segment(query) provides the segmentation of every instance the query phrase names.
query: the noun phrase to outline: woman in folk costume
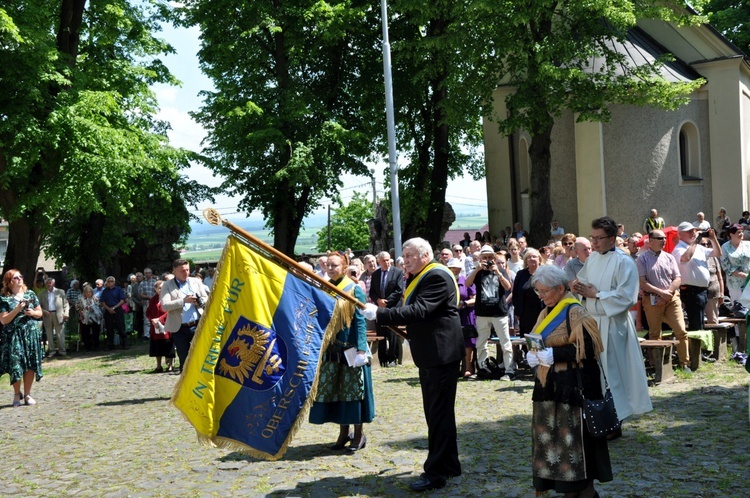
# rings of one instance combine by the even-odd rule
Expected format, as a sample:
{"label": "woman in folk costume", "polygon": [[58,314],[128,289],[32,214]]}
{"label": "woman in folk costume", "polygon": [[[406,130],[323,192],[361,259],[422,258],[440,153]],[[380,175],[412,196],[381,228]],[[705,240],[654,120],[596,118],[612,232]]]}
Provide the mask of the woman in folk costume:
{"label": "woman in folk costume", "polygon": [[[370,365],[366,355],[368,348],[367,342],[365,318],[353,303],[341,302],[351,307],[344,317],[342,326],[324,353],[321,364],[316,399],[311,409],[309,419],[312,424],[321,424],[329,422],[340,424],[340,435],[331,449],[342,450],[349,443],[348,452],[355,452],[365,447],[366,439],[362,425],[373,420],[375,413]],[[359,286],[345,275],[350,262],[344,254],[334,253],[327,258],[327,272],[331,283],[343,291],[351,294],[362,303],[366,303],[366,296]],[[349,366],[344,351],[356,347],[356,355],[353,366]],[[354,425],[354,433],[350,432],[350,425]]]}
{"label": "woman in folk costume", "polygon": [[598,357],[603,348],[596,322],[567,290],[567,278],[563,270],[550,265],[539,268],[532,278],[532,284],[546,307],[539,316],[533,332],[543,337],[545,349],[532,351],[527,354],[529,365],[537,367],[533,398],[532,433],[532,454],[533,484],[538,496],[552,489],[568,498],[584,498],[599,497],[594,487],[594,479],[604,482],[613,480],[606,438],[593,438],[588,432],[582,416],[582,399],[579,392],[579,378],[582,385],[583,393],[586,399],[599,399],[603,398]]}

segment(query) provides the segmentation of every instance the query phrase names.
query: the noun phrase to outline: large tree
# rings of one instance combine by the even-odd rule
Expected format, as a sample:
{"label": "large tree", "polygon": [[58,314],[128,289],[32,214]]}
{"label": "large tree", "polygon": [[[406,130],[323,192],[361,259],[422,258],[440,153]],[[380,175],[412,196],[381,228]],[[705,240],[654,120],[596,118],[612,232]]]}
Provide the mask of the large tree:
{"label": "large tree", "polygon": [[202,43],[199,57],[202,69],[213,81],[216,90],[204,92],[205,103],[195,117],[208,130],[204,151],[210,158],[206,164],[225,179],[222,188],[240,198],[239,208],[248,212],[260,210],[272,229],[276,248],[291,255],[303,220],[325,196],[334,197],[341,184],[341,173],[367,174],[363,159],[368,155],[372,121],[361,100],[377,70],[377,52],[373,50],[373,13],[369,3],[359,0],[260,0],[249,2],[234,0],[188,0],[183,11],[183,23],[200,26]]}
{"label": "large tree", "polygon": [[[649,2],[632,2],[605,0],[544,0],[522,3],[511,0],[503,0],[487,6],[487,14],[492,20],[486,32],[498,51],[494,60],[488,61],[488,67],[500,78],[487,80],[491,85],[482,89],[487,102],[491,102],[491,93],[500,81],[514,90],[506,99],[508,116],[490,116],[498,122],[502,133],[509,135],[519,129],[527,130],[532,137],[529,149],[531,164],[531,220],[529,228],[532,246],[546,243],[553,214],[550,200],[551,140],[555,120],[567,109],[578,113],[577,121],[607,121],[610,117],[609,104],[653,105],[666,109],[674,109],[686,103],[688,94],[702,84],[702,80],[680,83],[669,82],[659,74],[664,60],[636,67],[629,61],[627,55],[615,49],[615,42],[624,43],[628,30],[634,27],[638,19],[660,19],[682,23],[698,21],[679,1]],[[590,64],[594,58],[601,62],[595,70]]]}
{"label": "large tree", "polygon": [[441,242],[443,220],[448,180],[468,174],[478,178],[483,175],[483,159],[481,151],[480,94],[472,88],[471,75],[479,69],[484,41],[477,37],[477,22],[484,22],[474,17],[475,11],[466,9],[468,4],[437,0],[397,0],[391,3],[390,33],[392,41],[394,98],[399,151],[407,161],[400,173],[402,228],[403,239],[419,235],[434,244]]}
{"label": "large tree", "polygon": [[[0,81],[3,85],[0,100],[0,214],[9,221],[9,244],[5,263],[31,275],[46,235],[71,213],[78,218],[94,214],[119,218],[128,216],[131,202],[125,193],[138,188],[138,179],[167,170],[175,174],[182,163],[170,160],[165,125],[154,120],[156,101],[148,86],[154,83],[176,83],[158,56],[172,49],[154,36],[165,5],[117,0],[52,0],[7,0],[0,9]],[[103,198],[121,201],[104,203]]]}

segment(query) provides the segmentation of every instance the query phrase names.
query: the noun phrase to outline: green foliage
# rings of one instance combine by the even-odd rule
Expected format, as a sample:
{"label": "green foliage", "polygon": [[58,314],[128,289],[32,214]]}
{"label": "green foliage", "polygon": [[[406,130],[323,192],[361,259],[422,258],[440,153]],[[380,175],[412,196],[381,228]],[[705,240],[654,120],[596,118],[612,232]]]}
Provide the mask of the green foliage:
{"label": "green foliage", "polygon": [[[550,156],[551,134],[555,119],[567,110],[577,112],[579,121],[606,121],[610,119],[609,106],[615,104],[650,105],[672,110],[687,103],[689,94],[703,84],[704,80],[682,83],[671,83],[660,75],[665,59],[638,67],[631,67],[626,55],[614,49],[616,43],[624,42],[628,30],[634,27],[637,19],[659,19],[679,24],[702,22],[701,18],[686,12],[682,3],[670,0],[661,3],[600,0],[544,0],[527,3],[505,0],[489,3],[478,0],[472,4],[488,21],[485,32],[498,52],[487,63],[488,74],[498,74],[498,80],[487,79],[476,86],[489,105],[498,81],[514,91],[506,97],[507,115],[497,116],[488,105],[484,113],[498,124],[500,132],[509,135],[522,128],[533,135],[529,150],[532,166],[530,243],[534,245],[546,242],[548,227],[553,215],[550,198]],[[593,60],[600,62],[595,70],[590,67]]]}
{"label": "green foliage", "polygon": [[[348,248],[355,250],[364,250],[369,248],[370,242],[369,238],[370,233],[367,221],[373,218],[373,207],[372,202],[368,200],[364,194],[356,193],[346,206],[342,205],[331,214],[331,243],[330,247],[334,250],[344,250]],[[317,232],[317,250],[324,253],[328,248],[328,230],[326,226]]]}
{"label": "green foliage", "polygon": [[480,114],[482,95],[473,88],[476,74],[484,72],[485,44],[478,30],[487,20],[476,18],[466,3],[425,0],[399,0],[388,3],[391,10],[389,31],[392,42],[393,79],[398,148],[408,163],[399,173],[404,238],[420,234],[435,243],[439,241],[447,181],[467,173],[478,179],[484,175]]}
{"label": "green foliage", "polygon": [[708,16],[709,23],[726,37],[735,45],[746,54],[750,54],[750,3],[746,1],[720,0],[706,0],[699,3],[700,11]]}
{"label": "green foliage", "polygon": [[[155,83],[177,83],[158,58],[173,49],[154,35],[166,4],[110,0],[76,0],[72,3],[50,0],[34,2],[10,0],[0,14],[0,80],[3,84],[0,101],[0,216],[32,225],[46,242],[50,253],[71,262],[81,259],[110,262],[113,255],[131,250],[137,240],[152,241],[151,230],[171,224],[175,242],[184,238],[188,229],[184,202],[195,203],[210,192],[181,178],[178,170],[187,166],[192,154],[169,147],[166,135],[168,125],[154,119],[158,104],[149,86]],[[104,238],[96,245],[96,254],[75,255],[75,241],[85,238],[87,233],[74,231],[86,220],[103,217],[110,229],[97,233]],[[146,218],[129,234],[122,226],[121,219]],[[56,16],[65,5],[81,11],[80,17]]]}
{"label": "green foliage", "polygon": [[361,159],[368,156],[372,122],[362,110],[361,94],[370,82],[373,68],[377,67],[377,52],[372,51],[373,29],[372,10],[368,3],[357,0],[320,1],[314,0],[239,2],[235,0],[189,0],[182,11],[184,24],[200,26],[203,45],[199,53],[202,69],[213,81],[217,90],[203,93],[205,104],[194,116],[208,131],[206,142],[206,165],[225,180],[222,187],[226,192],[240,197],[239,208],[248,212],[260,210],[274,231],[274,242],[277,248],[291,254],[303,219],[327,196],[333,196],[340,186],[342,173],[366,174],[367,170]]}
{"label": "green foliage", "polygon": [[[612,42],[624,42],[628,30],[634,27],[637,19],[664,19],[680,24],[700,21],[684,12],[679,2],[668,2],[658,6],[640,2],[612,2],[608,0],[582,1],[578,0],[534,2],[533,6],[526,8],[508,0],[497,5],[496,45],[508,47],[502,57],[498,57],[492,65],[492,72],[501,75],[501,80],[516,90],[506,99],[510,116],[493,116],[507,135],[521,127],[534,135],[545,129],[565,110],[578,111],[580,121],[606,121],[610,118],[609,104],[654,105],[670,110],[685,104],[689,93],[703,83],[702,81],[675,84],[663,79],[659,73],[665,60],[636,68],[628,66],[627,56],[613,49]],[[607,62],[593,71],[589,66],[594,57]],[[483,94],[488,97],[493,88],[486,87]]]}

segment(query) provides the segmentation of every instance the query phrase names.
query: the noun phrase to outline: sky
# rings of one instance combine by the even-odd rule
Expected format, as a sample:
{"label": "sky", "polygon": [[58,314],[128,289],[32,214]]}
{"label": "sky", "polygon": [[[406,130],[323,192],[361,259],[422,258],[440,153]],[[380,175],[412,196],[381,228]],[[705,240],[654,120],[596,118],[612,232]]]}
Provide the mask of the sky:
{"label": "sky", "polygon": [[[182,82],[181,88],[158,84],[153,87],[160,105],[159,119],[169,122],[172,128],[169,134],[170,143],[174,146],[196,151],[200,151],[200,144],[206,134],[205,130],[189,116],[189,112],[198,110],[202,102],[199,91],[213,89],[212,82],[200,71],[197,54],[200,47],[199,32],[197,28],[177,28],[165,25],[160,37],[169,42],[175,49],[177,53],[166,56],[163,60],[175,77]],[[445,199],[451,203],[456,211],[470,211],[474,213],[486,213],[487,198],[485,180],[475,181],[469,175],[449,183]],[[346,203],[357,192],[366,193],[369,199],[373,195],[369,177],[345,175],[341,178],[345,185],[341,191],[342,200]],[[222,178],[215,176],[213,172],[199,165],[194,165],[184,173],[191,179],[212,187],[221,185]],[[207,202],[200,204],[196,214],[207,207],[216,207],[224,217],[236,212],[237,201],[229,196],[222,195],[217,197],[215,203]],[[383,195],[383,175],[386,170],[387,162],[382,162],[369,167],[375,170],[376,184],[379,198]],[[324,200],[318,212],[326,211],[328,202]],[[249,218],[262,219],[262,214],[256,211]]]}

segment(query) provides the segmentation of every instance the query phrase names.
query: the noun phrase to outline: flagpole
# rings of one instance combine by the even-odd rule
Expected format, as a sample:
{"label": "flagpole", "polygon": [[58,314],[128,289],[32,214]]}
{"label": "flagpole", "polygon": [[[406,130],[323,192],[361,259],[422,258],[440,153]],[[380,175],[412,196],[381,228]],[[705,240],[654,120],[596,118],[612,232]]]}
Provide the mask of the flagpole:
{"label": "flagpole", "polygon": [[296,272],[302,273],[306,277],[325,289],[329,293],[335,294],[356,304],[361,308],[364,308],[364,304],[313,272],[300,265],[299,263],[282,252],[229,221],[222,218],[218,211],[212,208],[208,208],[203,211],[204,218],[212,225],[222,225],[241,236],[249,242],[266,252],[274,258],[282,262]]}
{"label": "flagpole", "polygon": [[[218,211],[213,208],[206,208],[203,212],[204,218],[211,224],[217,226],[221,224],[229,229],[229,230],[238,234],[259,249],[266,252],[268,256],[281,262],[292,270],[292,273],[299,277],[305,277],[317,284],[330,294],[335,294],[355,304],[361,309],[366,306],[353,296],[343,291],[315,273],[300,265],[295,260],[236,225],[227,220],[223,219]],[[391,330],[406,339],[407,337],[405,332],[394,327],[387,327]]]}

